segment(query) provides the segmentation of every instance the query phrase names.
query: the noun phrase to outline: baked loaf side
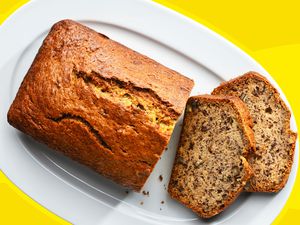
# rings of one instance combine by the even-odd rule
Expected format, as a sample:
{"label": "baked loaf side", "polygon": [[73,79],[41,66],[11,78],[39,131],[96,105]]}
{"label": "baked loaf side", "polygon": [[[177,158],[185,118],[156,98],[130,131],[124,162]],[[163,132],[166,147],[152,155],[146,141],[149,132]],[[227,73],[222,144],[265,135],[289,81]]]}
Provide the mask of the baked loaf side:
{"label": "baked loaf side", "polygon": [[253,72],[249,72],[242,76],[222,84],[214,90],[212,94],[238,96],[247,106],[253,119],[254,125],[253,129],[254,131],[257,149],[255,154],[250,157],[249,162],[254,171],[254,175],[246,189],[247,191],[270,192],[276,192],[282,189],[286,183],[292,166],[296,139],[296,134],[290,130],[290,117],[291,115],[289,110],[281,98],[278,92],[264,77],[257,73]]}
{"label": "baked loaf side", "polygon": [[69,20],[63,20],[54,25],[42,45],[33,63],[25,77],[13,102],[8,113],[8,120],[11,125],[36,139],[61,152],[75,160],[88,166],[105,176],[125,186],[139,191],[142,187],[168,142],[176,121],[183,109],[186,101],[193,86],[193,81],[145,56],[138,53],[76,22]]}
{"label": "baked loaf side", "polygon": [[231,204],[243,189],[252,174],[251,170],[246,159],[255,147],[253,133],[251,129],[251,121],[247,109],[241,101],[237,98],[231,97],[203,95],[189,98],[185,113],[183,126],[179,145],[168,189],[171,197],[177,200],[193,210],[201,217],[208,218],[218,214]]}

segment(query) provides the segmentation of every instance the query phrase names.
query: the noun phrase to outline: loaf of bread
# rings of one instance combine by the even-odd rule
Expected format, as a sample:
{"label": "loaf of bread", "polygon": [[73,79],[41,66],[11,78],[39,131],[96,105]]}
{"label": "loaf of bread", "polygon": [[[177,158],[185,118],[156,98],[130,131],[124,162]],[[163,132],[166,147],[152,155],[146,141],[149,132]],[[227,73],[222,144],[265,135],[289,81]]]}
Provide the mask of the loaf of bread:
{"label": "loaf of bread", "polygon": [[253,119],[254,124],[253,128],[256,142],[256,152],[249,159],[249,163],[253,169],[254,175],[246,189],[247,191],[264,192],[276,192],[282,189],[286,183],[292,167],[296,138],[296,134],[290,130],[290,119],[291,113],[281,98],[278,92],[264,77],[257,73],[253,72],[249,72],[244,75],[222,84],[214,90],[212,94],[236,96],[240,98],[247,106]]}
{"label": "loaf of bread", "polygon": [[242,101],[235,97],[214,96],[204,95],[189,98],[185,112],[184,121],[177,153],[168,189],[169,194],[175,199],[182,203],[195,212],[201,217],[208,218],[213,216],[219,213],[232,203],[242,190],[253,173],[246,160],[250,152],[254,151],[255,145],[254,135],[251,128],[252,124],[248,110]]}
{"label": "loaf of bread", "polygon": [[145,56],[134,51],[76,22],[69,20],[64,20],[55,24],[44,41],[35,59],[23,81],[8,113],[8,121],[12,126],[81,163],[88,166],[104,176],[126,187],[139,191],[152,171],[161,154],[166,147],[175,124],[183,109],[193,86],[193,81]]}

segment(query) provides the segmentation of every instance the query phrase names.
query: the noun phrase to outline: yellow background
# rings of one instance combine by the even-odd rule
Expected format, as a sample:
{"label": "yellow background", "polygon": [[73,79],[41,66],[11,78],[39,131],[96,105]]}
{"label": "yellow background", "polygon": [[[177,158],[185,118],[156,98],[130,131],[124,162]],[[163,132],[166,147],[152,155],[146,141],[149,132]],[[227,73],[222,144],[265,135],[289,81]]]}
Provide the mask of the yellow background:
{"label": "yellow background", "polygon": [[[205,25],[223,36],[240,47],[264,66],[279,84],[286,95],[291,105],[299,128],[300,108],[299,102],[300,62],[300,1],[293,1],[289,0],[281,1],[267,0],[237,1],[229,0],[225,1],[201,0],[155,0]],[[0,171],[0,224],[42,224],[44,225],[69,224],[44,208],[32,200],[16,187]],[[300,179],[298,174],[296,183],[292,193],[287,203],[282,211],[272,225],[295,225],[300,223]],[[25,0],[0,0],[0,25],[15,10],[27,1]]]}

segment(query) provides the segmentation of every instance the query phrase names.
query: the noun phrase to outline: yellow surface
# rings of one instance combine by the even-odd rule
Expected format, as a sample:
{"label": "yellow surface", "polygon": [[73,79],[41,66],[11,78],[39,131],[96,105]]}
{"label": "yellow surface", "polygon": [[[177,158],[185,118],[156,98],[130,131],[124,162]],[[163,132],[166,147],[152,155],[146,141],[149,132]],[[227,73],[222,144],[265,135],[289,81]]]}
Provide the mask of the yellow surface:
{"label": "yellow surface", "polygon": [[[299,27],[300,17],[300,1],[273,1],[269,0],[261,1],[257,0],[247,1],[234,1],[230,0],[224,1],[174,0],[156,0],[156,1],[188,16],[212,29],[228,39],[240,47],[258,61],[266,68],[279,84],[286,95],[291,105],[299,128],[300,108],[299,100],[300,66],[300,31]],[[0,173],[0,224],[68,224],[29,198],[10,182],[4,175]],[[299,224],[300,214],[300,180],[298,175],[294,189],[287,203],[282,211],[272,225],[294,225]],[[21,0],[0,0],[0,23],[17,8],[27,1]]]}

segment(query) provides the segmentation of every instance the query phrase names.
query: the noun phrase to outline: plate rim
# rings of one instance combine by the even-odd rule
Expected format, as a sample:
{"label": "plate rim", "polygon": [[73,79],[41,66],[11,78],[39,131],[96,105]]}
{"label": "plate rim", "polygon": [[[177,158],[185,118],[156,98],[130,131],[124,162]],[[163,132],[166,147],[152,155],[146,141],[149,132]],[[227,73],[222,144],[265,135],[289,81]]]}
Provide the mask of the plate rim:
{"label": "plate rim", "polygon": [[[279,86],[264,68],[248,55],[236,46],[218,34],[208,28],[193,20],[168,8],[151,1],[141,0],[128,0],[125,2],[130,2],[136,4],[145,4],[149,6],[149,8],[152,7],[159,9],[163,13],[169,14],[184,22],[188,23],[193,26],[196,26],[196,28],[201,30],[207,32],[209,37],[211,35],[217,39],[225,45],[228,45],[244,57],[256,65],[260,67],[262,73],[270,79],[272,84],[278,89],[281,94],[281,96],[291,111],[292,116],[291,120],[295,121],[295,117],[288,101]],[[37,3],[44,2],[41,0],[34,0],[27,3],[22,6],[5,21],[0,27],[0,35],[5,32],[9,32],[14,21],[22,12],[31,7],[34,7]],[[297,172],[299,154],[298,149],[298,138],[297,140],[295,151],[295,155],[294,166],[296,166],[296,172],[292,182],[294,185]],[[0,167],[5,174],[11,179],[16,186],[20,187],[22,185],[16,185],[15,181],[11,177],[11,173],[6,171],[1,162]],[[269,215],[269,219],[265,221],[271,223],[277,215],[272,217],[272,219]],[[56,211],[50,209],[39,201],[34,198],[35,200],[48,209],[53,212]],[[3,59],[2,65],[0,61],[0,68],[4,67],[5,63]],[[293,189],[293,186],[289,191],[288,197]],[[279,208],[279,213],[283,207],[285,203]],[[297,126],[295,122],[295,127],[297,132]],[[29,197],[33,195],[26,193]],[[99,5],[104,2],[99,1]],[[0,52],[0,59],[2,56]],[[4,80],[3,76],[0,78]],[[218,70],[216,73],[219,74]],[[3,108],[1,112],[2,115]],[[286,198],[285,202],[288,200]],[[2,42],[1,40],[0,47]],[[116,2],[116,0],[113,1]]]}

